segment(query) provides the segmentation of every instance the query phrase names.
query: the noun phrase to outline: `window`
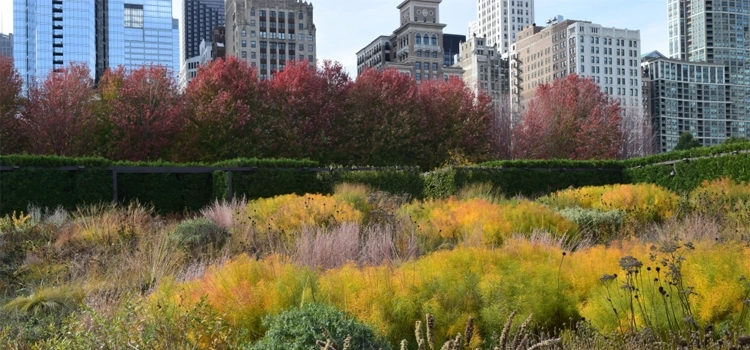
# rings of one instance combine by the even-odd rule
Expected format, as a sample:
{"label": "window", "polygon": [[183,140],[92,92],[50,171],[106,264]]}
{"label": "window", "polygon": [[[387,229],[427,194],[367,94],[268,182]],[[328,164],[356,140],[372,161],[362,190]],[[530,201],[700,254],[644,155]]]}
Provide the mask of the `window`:
{"label": "window", "polygon": [[308,51],[312,52],[313,50],[313,46],[314,45],[310,44],[308,46]]}
{"label": "window", "polygon": [[247,41],[245,40],[241,40],[241,47],[247,47]]}
{"label": "window", "polygon": [[[417,33],[415,39],[415,44],[420,45],[422,44],[422,38],[421,34]],[[421,53],[420,56],[421,58]]]}
{"label": "window", "polygon": [[298,25],[298,29],[300,30],[304,30],[304,25],[303,23],[299,23]]}
{"label": "window", "polygon": [[252,16],[255,16],[256,14],[255,10],[253,7],[250,12],[251,17]]}
{"label": "window", "polygon": [[264,10],[260,10],[259,13],[260,17],[266,17],[266,11]]}
{"label": "window", "polygon": [[256,48],[256,41],[251,41],[251,48]]}
{"label": "window", "polygon": [[417,57],[422,57],[422,51],[417,51]]}
{"label": "window", "polygon": [[251,38],[255,38],[256,37],[256,33],[255,31],[251,31]]}
{"label": "window", "polygon": [[127,28],[144,28],[144,16],[143,5],[124,4],[124,26]]}
{"label": "window", "polygon": [[304,44],[299,44],[299,51],[304,51]]}
{"label": "window", "polygon": [[433,52],[433,58],[437,58],[437,52]]}
{"label": "window", "polygon": [[420,62],[416,62],[415,65],[415,69],[417,70],[421,70],[421,64]]}
{"label": "window", "polygon": [[244,30],[241,30],[241,36],[244,37],[246,36],[246,30],[242,29]]}
{"label": "window", "polygon": [[437,46],[438,44],[438,40],[437,35],[433,34],[431,40],[431,45],[433,46]]}
{"label": "window", "polygon": [[308,41],[313,41],[313,36],[312,34],[308,34]]}
{"label": "window", "polygon": [[250,26],[253,27],[257,26],[256,25],[256,21],[255,20],[251,20],[250,22]]}
{"label": "window", "polygon": [[298,18],[300,20],[304,19],[304,16],[302,12],[300,12]]}
{"label": "window", "polygon": [[247,53],[246,51],[242,51],[241,53],[241,57],[243,58],[247,58]]}
{"label": "window", "polygon": [[251,58],[254,59],[255,59],[257,55],[256,56],[256,52],[252,51],[254,52],[251,52]]}
{"label": "window", "polygon": [[285,14],[284,12],[280,12],[279,11],[278,16],[280,19],[284,19],[285,18]]}
{"label": "window", "polygon": [[311,62],[315,61],[314,60],[312,55],[308,55],[308,60]]}
{"label": "window", "polygon": [[438,66],[437,63],[432,63],[432,70],[436,72],[438,70]]}
{"label": "window", "polygon": [[417,81],[421,80],[421,74],[419,73],[415,73],[415,78]]}

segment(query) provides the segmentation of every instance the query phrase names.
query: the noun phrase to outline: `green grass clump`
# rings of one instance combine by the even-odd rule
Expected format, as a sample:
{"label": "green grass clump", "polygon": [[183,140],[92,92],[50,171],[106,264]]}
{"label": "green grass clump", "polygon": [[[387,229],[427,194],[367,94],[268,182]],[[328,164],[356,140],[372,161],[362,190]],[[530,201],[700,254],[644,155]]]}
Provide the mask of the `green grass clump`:
{"label": "green grass clump", "polygon": [[197,251],[208,246],[219,249],[224,245],[228,236],[228,232],[216,224],[212,221],[205,218],[197,218],[183,221],[176,226],[169,238],[190,251]]}
{"label": "green grass clump", "polygon": [[81,288],[70,286],[64,286],[62,287],[42,288],[33,293],[28,296],[20,297],[12,300],[3,307],[3,311],[12,312],[23,315],[30,315],[37,316],[69,312],[77,309],[84,297],[84,293]]}

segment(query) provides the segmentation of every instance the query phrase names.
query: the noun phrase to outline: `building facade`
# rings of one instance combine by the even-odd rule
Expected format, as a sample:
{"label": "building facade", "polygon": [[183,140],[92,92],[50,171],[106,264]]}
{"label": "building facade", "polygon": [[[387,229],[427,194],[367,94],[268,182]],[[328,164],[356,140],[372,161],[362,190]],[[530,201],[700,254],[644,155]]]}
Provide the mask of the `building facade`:
{"label": "building facade", "polygon": [[251,67],[258,67],[258,74],[261,79],[271,79],[274,73],[283,70],[286,62],[293,60],[306,60],[312,65],[316,65],[316,30],[313,18],[313,7],[311,3],[299,0],[227,0],[226,5],[226,54],[247,61]]}
{"label": "building facade", "polygon": [[73,62],[86,64],[90,68],[92,78],[97,80],[107,68],[121,66],[131,69],[150,64],[164,65],[176,75],[179,67],[178,38],[179,33],[177,20],[172,17],[171,0],[97,0],[93,1],[81,0],[52,0],[48,2],[36,1],[14,0],[14,59],[16,66],[24,81],[25,88],[36,79],[43,79],[51,72]]}
{"label": "building facade", "polygon": [[0,55],[2,55],[13,58],[13,34],[0,34]]}
{"label": "building facade", "polygon": [[[725,106],[726,124],[723,130],[725,138],[733,136],[750,138],[750,0],[717,1],[707,0],[668,0],[669,58],[696,63],[720,64],[725,67],[726,77],[725,81],[727,102]],[[698,138],[712,145],[716,142],[714,136]],[[679,115],[670,115],[671,118],[679,118]],[[683,67],[691,67],[684,64]]]}
{"label": "building facade", "polygon": [[468,37],[485,37],[487,41],[485,46],[496,46],[501,55],[507,53],[510,49],[511,45],[516,41],[516,35],[528,26],[534,25],[534,0],[477,0],[477,20],[469,24],[469,30]]}
{"label": "building facade", "polygon": [[185,90],[192,79],[196,77],[199,68],[207,64],[213,60],[213,43],[209,41],[203,40],[200,46],[200,55],[189,58],[183,63],[179,73],[178,84],[181,90]]}
{"label": "building facade", "polygon": [[461,44],[466,41],[466,35],[450,34],[442,34],[443,50],[443,66],[453,66],[457,61],[458,55],[460,54]]}
{"label": "building facade", "polygon": [[95,78],[96,52],[96,42],[95,23],[96,15],[95,6],[91,6],[90,1],[80,0],[62,0],[40,1],[14,0],[14,47],[13,51],[15,67],[24,81],[24,91],[28,89],[29,85],[38,79],[43,79],[51,72],[73,62],[86,64],[92,71],[90,77]]}
{"label": "building facade", "polygon": [[487,46],[486,38],[473,37],[469,40],[461,44],[460,54],[456,65],[463,69],[463,81],[477,94],[481,91],[491,97],[496,110],[500,109],[502,103],[507,103],[504,99],[508,96],[509,88],[509,63],[507,59],[501,57],[500,53],[495,46]]}
{"label": "building facade", "polygon": [[571,74],[575,74],[593,79],[610,97],[618,100],[626,110],[634,115],[639,115],[643,113],[642,96],[642,81],[640,69],[640,32],[635,30],[608,28],[589,22],[559,19],[546,27],[530,26],[518,34],[518,40],[513,46],[511,56],[511,89],[514,101],[519,106],[525,105],[534,97],[537,87],[542,84],[547,84]]}
{"label": "building facade", "polygon": [[211,42],[212,38],[212,31],[215,26],[225,26],[225,13],[224,0],[183,0],[183,26],[180,32],[181,49],[181,61],[201,55],[201,51],[200,46],[203,40]]}
{"label": "building facade", "polygon": [[462,77],[462,71],[459,67],[445,66],[444,48],[445,44],[443,29],[446,25],[439,22],[439,6],[442,0],[405,0],[397,6],[400,14],[400,26],[389,36],[380,36],[357,53],[358,73],[369,67],[380,69],[395,69],[404,74],[412,76],[418,83],[425,80],[447,80],[451,77]]}
{"label": "building facade", "polygon": [[671,59],[656,51],[643,56],[642,67],[646,82],[644,86],[644,100],[651,113],[652,127],[656,142],[655,149],[661,152],[671,151],[676,146],[681,133],[690,132],[702,145],[716,145],[722,143],[727,135],[727,128],[731,128],[732,120],[728,119],[731,101],[726,98],[729,89],[726,80],[728,69],[725,65]]}

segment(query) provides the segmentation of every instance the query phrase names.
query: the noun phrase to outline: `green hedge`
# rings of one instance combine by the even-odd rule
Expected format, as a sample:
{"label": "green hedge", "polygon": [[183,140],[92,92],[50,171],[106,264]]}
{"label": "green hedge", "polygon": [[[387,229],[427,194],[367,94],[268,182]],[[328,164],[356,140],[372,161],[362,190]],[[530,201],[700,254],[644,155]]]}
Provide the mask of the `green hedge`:
{"label": "green hedge", "polygon": [[402,194],[408,194],[413,198],[424,198],[424,178],[417,167],[403,169],[393,168],[378,168],[374,170],[354,170],[334,169],[327,174],[320,175],[327,177],[328,181],[333,185],[341,183],[350,183],[363,184],[377,190],[393,193]]}
{"label": "green hedge", "polygon": [[750,181],[750,153],[740,153],[690,160],[689,162],[679,161],[671,165],[650,165],[625,169],[623,174],[626,182],[631,183],[653,183],[679,193],[688,192],[697,187],[705,180],[711,180],[723,177],[730,177],[737,181]]}
{"label": "green hedge", "polygon": [[[415,198],[444,197],[458,193],[464,187],[482,183],[490,183],[508,195],[537,196],[565,188],[620,183],[654,183],[678,192],[687,192],[705,181],[727,176],[739,181],[750,181],[750,153],[742,153],[750,149],[750,142],[673,152],[647,157],[622,161],[585,161],[551,160],[495,161],[472,167],[450,167],[422,174],[418,168],[378,168],[371,170],[356,170],[340,168],[310,170],[321,165],[313,161],[285,159],[234,159],[211,164],[197,163],[178,164],[161,162],[115,162],[100,158],[76,158],[18,155],[0,156],[0,165],[23,167],[19,170],[0,172],[0,215],[26,210],[30,203],[49,208],[60,206],[72,210],[78,205],[112,201],[113,196],[112,175],[107,166],[180,166],[257,167],[256,171],[232,172],[232,187],[235,196],[253,199],[291,193],[331,193],[336,184],[345,182],[365,184],[375,189],[395,193],[406,193]],[[143,203],[153,203],[158,212],[162,213],[198,210],[216,198],[227,198],[229,187],[227,171],[216,171],[212,174],[118,174],[118,197],[123,203],[136,199]],[[81,170],[69,171],[47,169],[62,166],[82,166]],[[670,161],[678,161],[673,164],[658,164]],[[684,158],[696,158],[685,163]]]}
{"label": "green hedge", "polygon": [[[0,172],[0,216],[17,211],[26,211],[30,204],[52,208],[60,206],[70,210],[82,205],[109,202],[113,200],[112,171],[105,169],[110,166],[192,167],[201,166],[224,167],[258,167],[256,172],[233,172],[233,184],[235,195],[244,196],[251,199],[289,193],[330,193],[330,184],[306,168],[318,166],[316,162],[305,160],[275,159],[234,159],[213,164],[197,163],[139,162],[115,162],[101,158],[72,158],[52,156],[9,155],[0,157],[0,166],[20,166],[20,170]],[[153,205],[159,214],[199,210],[216,198],[226,198],[228,190],[227,171],[217,171],[212,174],[139,174],[119,173],[117,178],[118,184],[118,198],[121,203],[127,203],[134,200]],[[83,166],[80,170],[73,171],[50,169],[65,166]]]}
{"label": "green hedge", "polygon": [[593,186],[619,183],[623,182],[622,170],[618,167],[603,168],[589,167],[561,168],[553,167],[540,167],[538,163],[536,167],[470,167],[448,168],[425,174],[425,187],[424,191],[426,197],[444,197],[455,194],[463,188],[474,184],[489,183],[507,195],[522,195],[530,197],[545,194],[570,187]]}

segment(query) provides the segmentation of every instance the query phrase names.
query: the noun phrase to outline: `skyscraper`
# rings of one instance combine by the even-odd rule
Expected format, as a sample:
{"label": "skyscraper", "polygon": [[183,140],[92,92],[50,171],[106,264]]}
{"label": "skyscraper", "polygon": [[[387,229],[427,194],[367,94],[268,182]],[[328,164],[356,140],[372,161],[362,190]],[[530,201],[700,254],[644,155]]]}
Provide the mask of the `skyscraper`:
{"label": "skyscraper", "polygon": [[47,1],[27,0],[14,0],[14,64],[24,82],[24,90],[28,89],[28,84],[38,79],[42,79],[53,70],[58,69],[72,62],[83,63],[91,67],[93,79],[96,60],[95,7],[89,1],[81,0],[51,0]]}
{"label": "skyscraper", "polygon": [[258,74],[261,79],[272,78],[274,73],[283,70],[287,61],[294,60],[308,60],[313,66],[316,62],[316,30],[313,18],[313,4],[300,0],[227,0],[226,5],[226,29],[225,36],[226,54],[248,62],[252,67],[258,67]]}
{"label": "skyscraper", "polygon": [[[671,59],[699,63],[717,64],[725,66],[726,78],[721,81],[708,81],[709,88],[715,92],[720,84],[726,85],[726,99],[725,110],[714,115],[722,116],[720,125],[711,122],[711,126],[695,124],[694,119],[700,116],[707,105],[704,101],[708,96],[687,100],[676,99],[677,104],[674,110],[662,109],[664,118],[672,118],[679,132],[690,131],[696,136],[705,135],[705,142],[717,143],[716,135],[720,133],[727,137],[735,136],[750,137],[750,0],[715,1],[711,0],[667,0],[668,9],[669,55]],[[696,90],[695,83],[704,82],[705,69],[693,69],[702,65],[679,64],[681,81],[674,87],[679,92]],[[656,132],[662,123],[659,123],[655,127]],[[677,63],[670,62],[671,68]]]}
{"label": "skyscraper", "polygon": [[201,42],[204,40],[210,43],[212,39],[212,31],[215,26],[225,26],[225,11],[224,0],[183,0],[183,28],[180,34],[181,46],[181,61],[201,55],[200,48]]}
{"label": "skyscraper", "polygon": [[172,0],[14,0],[14,59],[16,67],[23,79],[25,88],[35,79],[43,79],[50,72],[72,62],[86,64],[91,70],[92,78],[98,79],[108,67],[123,66],[130,69],[149,64],[163,65],[176,74],[175,57],[179,57],[178,29],[172,15]]}
{"label": "skyscraper", "polygon": [[12,58],[13,56],[13,34],[1,34],[0,32],[0,55],[4,55]]}
{"label": "skyscraper", "polygon": [[510,47],[515,41],[515,36],[525,27],[534,24],[534,0],[477,0],[477,21],[470,22],[468,37],[486,38],[485,46],[496,46],[501,54],[507,53],[510,49]]}

